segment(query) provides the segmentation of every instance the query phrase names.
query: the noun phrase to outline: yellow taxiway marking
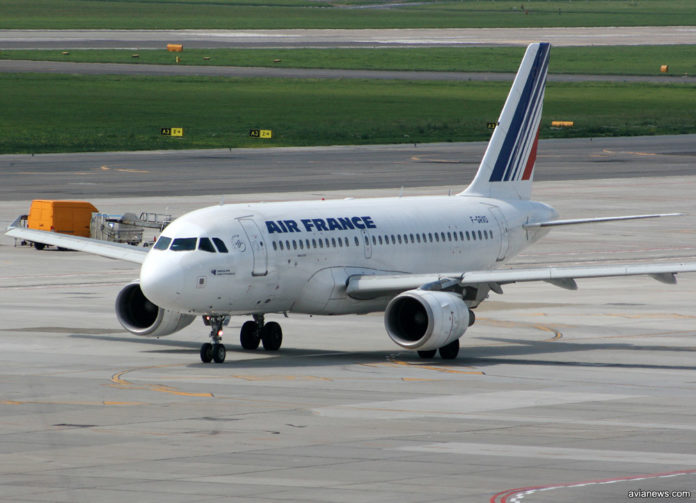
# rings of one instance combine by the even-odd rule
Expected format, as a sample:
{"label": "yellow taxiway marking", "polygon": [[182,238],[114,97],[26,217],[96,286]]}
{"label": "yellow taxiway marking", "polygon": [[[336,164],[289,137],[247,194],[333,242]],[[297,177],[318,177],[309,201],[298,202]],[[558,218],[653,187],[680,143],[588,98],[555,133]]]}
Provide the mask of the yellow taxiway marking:
{"label": "yellow taxiway marking", "polygon": [[644,152],[622,151],[615,151],[608,149],[603,149],[602,151],[603,153],[612,154],[627,154],[639,156],[656,156],[659,154],[655,153]]}
{"label": "yellow taxiway marking", "polygon": [[334,380],[326,377],[313,376],[279,375],[256,376],[246,375],[232,375],[228,376],[236,379],[240,379],[248,381],[263,381],[286,380],[290,381],[297,380],[322,381],[326,381],[330,382]]}
{"label": "yellow taxiway marking", "polygon": [[477,323],[481,323],[486,325],[493,326],[510,328],[521,327],[530,328],[550,333],[554,335],[545,341],[557,341],[563,337],[563,333],[559,330],[550,326],[538,323],[515,322],[499,320],[495,320],[487,318],[478,318]]}
{"label": "yellow taxiway marking", "polygon": [[415,155],[411,157],[411,161],[422,162],[438,163],[457,164],[462,161],[456,160],[430,158],[419,155]]}
{"label": "yellow taxiway marking", "polygon": [[[473,375],[486,375],[483,371],[473,369],[471,370],[460,370],[452,368],[432,365],[422,362],[410,362],[389,358],[389,361],[385,362],[372,363],[368,364],[362,364],[365,366],[394,366],[392,367],[405,366],[434,371],[443,373]],[[414,379],[402,378],[402,380],[428,380],[426,379]]]}
{"label": "yellow taxiway marking", "polygon": [[137,385],[130,382],[123,378],[124,375],[135,371],[181,366],[183,364],[172,364],[170,365],[166,365],[143,367],[128,369],[113,375],[111,379],[112,386],[128,389],[142,389],[171,394],[179,396],[196,397],[212,398],[215,396],[211,393],[196,393],[180,391],[170,386],[159,384],[151,384]]}
{"label": "yellow taxiway marking", "polygon": [[558,340],[564,335],[560,331],[548,326],[539,324],[534,324],[532,327],[542,331],[546,331],[551,333],[554,334],[551,338],[547,339],[547,341],[551,341]]}
{"label": "yellow taxiway marking", "polygon": [[443,367],[431,365],[419,362],[407,362],[399,360],[392,360],[385,364],[387,365],[392,364],[397,365],[413,367],[445,373],[456,374],[479,375],[484,375],[484,372],[479,370],[460,370],[447,367]]}

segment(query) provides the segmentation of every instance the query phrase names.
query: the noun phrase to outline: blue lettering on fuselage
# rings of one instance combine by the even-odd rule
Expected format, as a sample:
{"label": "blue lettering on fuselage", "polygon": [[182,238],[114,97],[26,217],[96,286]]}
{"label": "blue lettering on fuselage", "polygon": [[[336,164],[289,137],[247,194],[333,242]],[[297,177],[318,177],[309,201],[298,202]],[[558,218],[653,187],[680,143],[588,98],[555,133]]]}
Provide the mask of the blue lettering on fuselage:
{"label": "blue lettering on fuselage", "polygon": [[298,221],[289,219],[277,220],[269,220],[265,221],[266,227],[269,234],[278,233],[293,233],[305,231],[307,232],[364,229],[373,229],[377,228],[371,216],[354,216],[352,217],[307,218]]}

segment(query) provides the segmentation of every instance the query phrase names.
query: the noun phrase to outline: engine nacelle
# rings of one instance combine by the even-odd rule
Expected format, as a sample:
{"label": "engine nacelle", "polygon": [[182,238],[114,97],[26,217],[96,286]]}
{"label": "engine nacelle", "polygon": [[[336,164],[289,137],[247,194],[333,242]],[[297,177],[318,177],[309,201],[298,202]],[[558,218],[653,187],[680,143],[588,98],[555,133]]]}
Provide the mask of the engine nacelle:
{"label": "engine nacelle", "polygon": [[118,320],[125,329],[131,333],[141,336],[159,337],[168,335],[180,330],[191,324],[196,316],[166,310],[159,307],[148,300],[143,293],[138,283],[133,283],[128,285],[120,291],[116,299],[115,309]]}
{"label": "engine nacelle", "polygon": [[472,314],[463,300],[458,294],[448,292],[421,290],[417,289],[404,292],[391,300],[385,311],[385,327],[390,338],[401,347],[414,350],[431,350],[438,349],[461,337],[471,323]]}

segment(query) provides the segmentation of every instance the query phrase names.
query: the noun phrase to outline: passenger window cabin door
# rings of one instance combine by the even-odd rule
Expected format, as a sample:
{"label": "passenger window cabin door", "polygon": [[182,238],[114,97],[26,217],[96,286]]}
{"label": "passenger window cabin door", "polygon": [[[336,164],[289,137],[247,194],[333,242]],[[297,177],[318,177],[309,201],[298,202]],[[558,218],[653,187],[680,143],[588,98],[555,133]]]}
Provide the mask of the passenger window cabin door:
{"label": "passenger window cabin door", "polygon": [[507,220],[501,210],[496,206],[489,206],[490,212],[494,220],[498,226],[501,238],[500,239],[500,245],[497,258],[497,261],[503,261],[506,257],[509,245],[509,228]]}
{"label": "passenger window cabin door", "polygon": [[243,217],[237,219],[241,225],[251,245],[253,259],[252,276],[264,276],[268,274],[268,254],[265,242],[261,233],[260,229],[252,217]]}

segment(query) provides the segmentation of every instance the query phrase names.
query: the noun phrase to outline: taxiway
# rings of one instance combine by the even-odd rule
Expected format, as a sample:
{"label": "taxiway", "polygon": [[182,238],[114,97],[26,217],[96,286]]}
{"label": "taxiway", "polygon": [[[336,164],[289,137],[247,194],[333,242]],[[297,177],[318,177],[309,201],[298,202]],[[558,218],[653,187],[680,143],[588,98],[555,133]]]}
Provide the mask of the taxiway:
{"label": "taxiway", "polygon": [[[478,322],[464,336],[458,361],[423,361],[391,344],[384,331],[381,315],[337,317],[278,316],[286,337],[280,353],[246,352],[237,347],[237,331],[244,318],[234,318],[226,332],[227,360],[223,365],[202,365],[197,353],[207,331],[199,321],[179,333],[157,340],[137,338],[122,331],[113,313],[114,296],[139,273],[134,265],[73,252],[15,247],[12,238],[0,237],[0,440],[0,500],[17,502],[242,501],[515,502],[625,501],[631,490],[695,490],[696,340],[696,274],[680,275],[678,285],[665,285],[648,278],[583,280],[575,293],[544,284],[509,285],[478,309]],[[221,192],[227,201],[360,197],[398,193],[403,181],[405,195],[444,193],[469,181],[480,146],[440,146],[383,148],[405,165],[397,166],[376,147],[358,148],[336,165],[326,183],[317,184],[310,172],[294,171],[295,156],[316,157],[316,164],[327,170],[324,155],[338,155],[349,148],[198,153],[148,153],[71,156],[0,157],[2,172],[20,167],[24,174],[4,178],[0,222],[7,223],[28,208],[31,181],[44,196],[88,198],[103,212],[139,209],[176,214],[219,201]],[[577,158],[565,164],[552,145],[542,150],[533,197],[555,206],[563,218],[682,210],[686,217],[559,228],[509,264],[514,267],[548,264],[573,265],[619,262],[696,260],[696,208],[693,201],[692,141],[657,137],[636,148],[635,139],[607,141],[602,148],[581,153],[588,144],[577,144]],[[262,194],[258,186],[287,159],[287,175]],[[135,170],[171,175],[156,191]],[[227,171],[223,169],[234,156],[246,159]],[[339,177],[351,160],[356,173]],[[470,152],[471,164],[454,164]],[[376,159],[371,167],[360,167],[370,156]],[[112,176],[113,184],[101,184],[101,176]],[[412,160],[427,151],[427,163]],[[73,185],[88,178],[96,185]]]}
{"label": "taxiway", "polygon": [[362,29],[290,29],[268,30],[27,30],[0,30],[0,49],[28,49],[51,48],[71,49],[86,48],[126,48],[130,49],[163,48],[169,43],[182,43],[187,47],[198,48],[247,47],[407,47],[481,45],[513,45],[524,46],[540,40],[549,42],[556,46],[692,44],[696,30],[693,26],[632,26],[628,27],[562,27],[504,28]]}

